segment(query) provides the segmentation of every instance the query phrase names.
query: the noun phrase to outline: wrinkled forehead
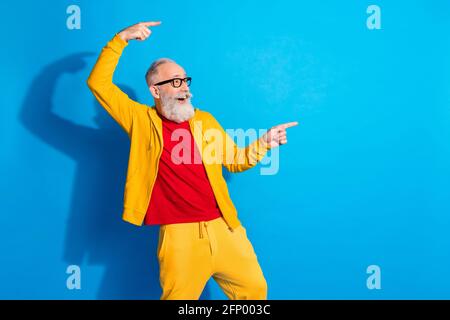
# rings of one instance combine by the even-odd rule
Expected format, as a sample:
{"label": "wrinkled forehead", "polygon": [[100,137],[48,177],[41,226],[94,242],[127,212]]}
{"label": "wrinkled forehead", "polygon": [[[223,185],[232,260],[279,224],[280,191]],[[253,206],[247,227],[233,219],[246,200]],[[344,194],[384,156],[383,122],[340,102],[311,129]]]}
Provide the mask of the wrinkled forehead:
{"label": "wrinkled forehead", "polygon": [[175,63],[169,62],[163,64],[158,67],[158,73],[159,81],[162,81],[168,79],[179,77],[183,78],[186,77],[186,73],[184,69],[182,67]]}

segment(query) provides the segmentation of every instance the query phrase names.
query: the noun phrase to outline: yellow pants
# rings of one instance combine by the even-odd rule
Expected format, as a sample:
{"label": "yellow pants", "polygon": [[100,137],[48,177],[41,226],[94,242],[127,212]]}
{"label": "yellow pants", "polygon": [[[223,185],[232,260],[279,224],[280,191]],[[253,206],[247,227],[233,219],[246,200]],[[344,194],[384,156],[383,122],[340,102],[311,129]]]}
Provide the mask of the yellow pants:
{"label": "yellow pants", "polygon": [[160,225],[159,240],[157,253],[160,269],[160,282],[163,291],[161,297],[162,301],[168,299],[173,300],[178,299],[195,300],[199,298],[208,280],[213,277],[229,299],[250,299],[254,300],[261,299],[267,299],[267,284],[252,245],[248,239],[245,228],[240,226],[232,231],[222,217],[209,221]]}

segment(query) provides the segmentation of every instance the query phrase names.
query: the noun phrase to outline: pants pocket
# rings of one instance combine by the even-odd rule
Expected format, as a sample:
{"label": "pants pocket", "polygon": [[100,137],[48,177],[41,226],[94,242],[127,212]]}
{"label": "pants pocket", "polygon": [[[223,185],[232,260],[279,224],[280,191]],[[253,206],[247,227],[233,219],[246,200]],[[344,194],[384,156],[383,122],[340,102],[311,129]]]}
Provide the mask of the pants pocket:
{"label": "pants pocket", "polygon": [[167,246],[168,236],[168,231],[166,227],[167,226],[162,225],[164,226],[160,226],[159,232],[158,247],[157,252],[157,256],[159,260],[162,260],[164,256],[166,247]]}

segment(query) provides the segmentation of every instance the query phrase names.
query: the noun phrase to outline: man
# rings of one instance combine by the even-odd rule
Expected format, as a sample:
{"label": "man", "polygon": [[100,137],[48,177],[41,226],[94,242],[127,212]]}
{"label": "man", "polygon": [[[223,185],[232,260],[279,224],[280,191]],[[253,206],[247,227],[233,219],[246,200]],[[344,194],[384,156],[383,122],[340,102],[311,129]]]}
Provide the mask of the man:
{"label": "man", "polygon": [[245,230],[238,219],[236,210],[229,196],[226,183],[222,175],[222,165],[232,172],[240,172],[252,167],[263,158],[269,149],[287,143],[286,128],[298,124],[293,122],[273,127],[260,138],[245,148],[238,148],[212,115],[193,107],[191,103],[190,80],[183,68],[170,59],[159,59],[152,64],[146,74],[147,85],[154,100],[154,106],[150,107],[132,100],[112,82],[113,74],[123,50],[130,40],[146,40],[151,34],[150,27],[158,26],[161,22],[145,22],[133,25],[117,33],[103,49],[87,81],[89,87],[100,103],[127,133],[131,140],[129,160],[124,196],[123,220],[136,225],[160,225],[157,255],[160,267],[161,299],[198,299],[210,277],[213,277],[230,299],[267,299],[267,284]]}

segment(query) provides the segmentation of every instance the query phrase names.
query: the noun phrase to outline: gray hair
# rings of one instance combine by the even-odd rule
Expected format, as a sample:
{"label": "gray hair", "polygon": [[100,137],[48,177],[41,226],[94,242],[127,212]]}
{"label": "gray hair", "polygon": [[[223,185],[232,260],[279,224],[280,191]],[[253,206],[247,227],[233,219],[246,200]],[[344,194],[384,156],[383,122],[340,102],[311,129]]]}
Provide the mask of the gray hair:
{"label": "gray hair", "polygon": [[150,86],[154,84],[156,75],[157,75],[158,71],[158,67],[163,64],[168,63],[176,63],[176,62],[168,58],[161,58],[159,59],[158,59],[151,64],[145,75],[145,78],[148,86]]}

